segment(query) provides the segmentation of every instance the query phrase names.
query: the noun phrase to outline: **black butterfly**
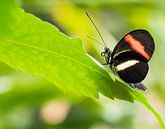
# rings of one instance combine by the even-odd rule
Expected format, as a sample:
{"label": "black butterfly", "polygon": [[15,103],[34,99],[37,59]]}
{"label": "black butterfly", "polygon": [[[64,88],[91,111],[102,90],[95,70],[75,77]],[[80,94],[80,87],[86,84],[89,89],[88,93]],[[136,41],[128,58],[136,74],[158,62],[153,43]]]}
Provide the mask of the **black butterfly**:
{"label": "black butterfly", "polygon": [[127,83],[129,83],[131,87],[135,87],[142,90],[145,90],[146,88],[141,82],[146,76],[148,72],[149,68],[148,63],[152,56],[155,48],[154,41],[152,37],[148,31],[144,30],[135,30],[130,32],[123,37],[118,43],[115,47],[113,51],[110,51],[110,50],[106,45],[103,39],[96,26],[92,20],[89,16],[88,13],[86,13],[90,20],[91,20],[104,43],[105,47],[104,51],[101,54],[101,56],[103,56],[106,62],[114,72],[117,73],[118,76]]}

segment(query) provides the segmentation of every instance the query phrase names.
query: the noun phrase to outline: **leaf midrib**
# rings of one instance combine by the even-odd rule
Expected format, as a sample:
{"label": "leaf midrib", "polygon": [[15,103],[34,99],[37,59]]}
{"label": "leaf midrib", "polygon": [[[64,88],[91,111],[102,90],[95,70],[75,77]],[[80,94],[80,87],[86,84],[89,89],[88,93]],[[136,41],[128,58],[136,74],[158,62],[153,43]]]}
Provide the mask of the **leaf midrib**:
{"label": "leaf midrib", "polygon": [[24,44],[16,41],[8,40],[4,40],[7,41],[9,43],[17,45],[24,47],[25,47],[38,50],[43,52],[56,55],[61,56],[74,62],[78,63],[83,66],[88,68],[93,71],[94,71],[99,74],[108,79],[109,79],[109,76],[107,76],[99,71],[98,71],[95,69],[94,69],[91,67],[79,61],[69,57],[70,56],[66,56],[62,54],[49,50],[37,47],[38,46],[34,46],[26,44]]}

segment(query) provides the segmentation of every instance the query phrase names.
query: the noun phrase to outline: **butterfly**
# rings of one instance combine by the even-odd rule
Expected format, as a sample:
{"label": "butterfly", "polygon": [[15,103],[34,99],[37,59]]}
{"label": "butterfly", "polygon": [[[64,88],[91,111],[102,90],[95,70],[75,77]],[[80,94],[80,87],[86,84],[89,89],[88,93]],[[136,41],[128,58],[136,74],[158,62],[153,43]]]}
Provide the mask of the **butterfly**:
{"label": "butterfly", "polygon": [[103,52],[101,52],[101,56],[105,59],[106,64],[111,68],[113,72],[117,74],[123,81],[127,83],[133,88],[137,88],[142,90],[146,90],[146,87],[140,82],[144,80],[148,72],[149,68],[148,62],[149,62],[153,54],[155,47],[154,41],[152,36],[151,35],[147,30],[139,29],[132,31],[126,34],[117,44],[112,51],[107,47],[97,27],[94,23],[90,17],[88,13],[86,13],[90,20],[91,20],[100,36],[103,41],[105,47]]}

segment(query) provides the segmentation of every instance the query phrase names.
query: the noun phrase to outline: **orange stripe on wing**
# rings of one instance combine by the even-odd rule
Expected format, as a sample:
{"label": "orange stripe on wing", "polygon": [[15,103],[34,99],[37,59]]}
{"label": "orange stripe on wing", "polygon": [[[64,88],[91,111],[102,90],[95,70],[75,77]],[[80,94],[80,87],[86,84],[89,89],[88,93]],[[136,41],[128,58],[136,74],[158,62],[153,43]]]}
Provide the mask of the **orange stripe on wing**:
{"label": "orange stripe on wing", "polygon": [[135,51],[143,56],[148,60],[150,59],[150,56],[145,52],[145,48],[144,47],[141,43],[141,42],[133,38],[131,34],[129,34],[124,37],[124,38],[126,42],[130,45],[133,50],[135,50]]}

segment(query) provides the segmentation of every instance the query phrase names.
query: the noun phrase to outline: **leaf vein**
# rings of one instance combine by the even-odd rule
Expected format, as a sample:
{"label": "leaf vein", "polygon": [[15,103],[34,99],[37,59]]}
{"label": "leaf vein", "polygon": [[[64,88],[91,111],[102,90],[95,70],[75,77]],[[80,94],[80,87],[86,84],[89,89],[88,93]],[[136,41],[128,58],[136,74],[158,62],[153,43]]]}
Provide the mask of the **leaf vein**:
{"label": "leaf vein", "polygon": [[61,56],[75,62],[80,64],[81,65],[90,69],[91,70],[96,72],[97,73],[98,73],[104,77],[108,79],[109,79],[109,76],[108,76],[104,74],[99,71],[96,70],[91,67],[90,67],[87,65],[83,63],[79,62],[79,61],[69,57],[70,56],[66,56],[62,54],[45,49],[41,48],[40,48],[36,46],[29,45],[20,43],[15,41],[10,40],[6,40],[7,42],[13,44],[18,45],[24,47],[35,49],[40,51],[52,54],[56,55]]}

